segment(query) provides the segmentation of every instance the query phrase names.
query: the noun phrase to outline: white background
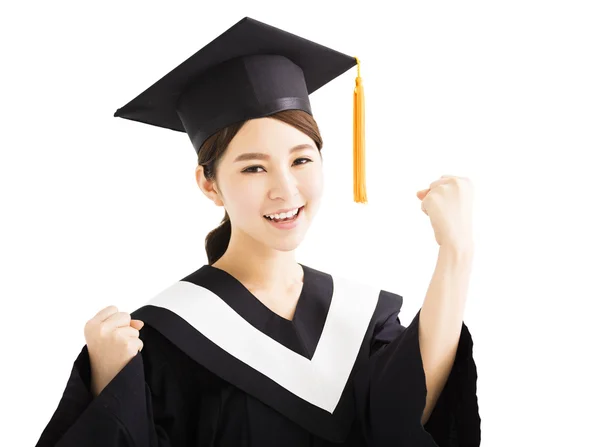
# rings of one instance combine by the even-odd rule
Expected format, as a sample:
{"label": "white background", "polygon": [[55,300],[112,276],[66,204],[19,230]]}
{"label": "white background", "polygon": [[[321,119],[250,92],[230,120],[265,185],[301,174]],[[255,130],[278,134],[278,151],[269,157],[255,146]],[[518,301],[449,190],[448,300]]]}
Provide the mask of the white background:
{"label": "white background", "polygon": [[2,351],[2,446],[34,446],[59,402],[74,361],[84,344],[83,324],[99,310],[111,304],[131,313],[160,291],[205,264],[204,236],[220,222],[223,213],[203,196],[194,181],[195,154],[187,135],[114,117],[115,111],[246,15],[361,59],[361,72],[366,87],[368,206],[352,203],[352,95],[356,70],[352,69],[310,96],[325,143],[326,195],[319,214],[298,252],[298,261],[325,271],[357,278],[405,296],[401,318],[407,325],[421,306],[435,266],[438,249],[430,223],[415,194],[443,175],[469,176],[475,187],[475,256],[465,320],[474,338],[483,446],[596,445],[599,394],[598,340],[599,261],[600,13],[596,1],[344,2],[305,1],[291,2],[141,2],[13,2],[0,13],[2,60],[0,142]]}

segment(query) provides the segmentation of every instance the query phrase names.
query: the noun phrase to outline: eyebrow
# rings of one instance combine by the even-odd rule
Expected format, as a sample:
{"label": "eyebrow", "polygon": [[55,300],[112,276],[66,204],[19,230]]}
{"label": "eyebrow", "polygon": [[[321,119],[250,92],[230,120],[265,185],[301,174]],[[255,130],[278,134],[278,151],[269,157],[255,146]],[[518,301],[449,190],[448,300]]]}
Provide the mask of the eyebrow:
{"label": "eyebrow", "polygon": [[[269,160],[270,156],[267,154],[255,152],[250,153],[245,153],[240,155],[235,158],[234,162],[253,160]],[[311,144],[304,144],[296,145],[289,150],[290,154],[294,152],[306,149],[315,149]]]}

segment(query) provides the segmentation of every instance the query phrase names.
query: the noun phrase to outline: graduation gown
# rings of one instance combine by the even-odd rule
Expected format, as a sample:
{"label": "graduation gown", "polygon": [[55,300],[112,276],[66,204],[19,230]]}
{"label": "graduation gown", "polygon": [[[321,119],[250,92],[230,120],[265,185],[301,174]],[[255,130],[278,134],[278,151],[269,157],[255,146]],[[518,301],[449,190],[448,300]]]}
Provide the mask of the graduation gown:
{"label": "graduation gown", "polygon": [[289,447],[328,446],[480,446],[480,420],[476,391],[477,370],[472,354],[473,338],[463,322],[456,358],[447,383],[426,425],[421,424],[427,393],[418,335],[420,310],[407,327],[398,318],[404,297],[303,266],[304,282],[293,319],[288,321],[271,311],[229,273],[206,264],[154,297],[130,315],[145,322],[139,334],[145,346],[94,399],[90,391],[90,364],[86,345],[75,361],[62,398],[36,445],[40,447],[110,446],[161,447],[184,446],[285,446]]}

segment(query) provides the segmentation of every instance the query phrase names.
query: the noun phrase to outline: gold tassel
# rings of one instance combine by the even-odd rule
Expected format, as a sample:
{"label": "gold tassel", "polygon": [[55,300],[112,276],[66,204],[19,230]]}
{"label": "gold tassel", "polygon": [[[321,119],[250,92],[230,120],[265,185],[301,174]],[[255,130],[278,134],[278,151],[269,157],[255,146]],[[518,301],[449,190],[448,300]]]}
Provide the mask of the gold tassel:
{"label": "gold tassel", "polygon": [[356,86],[354,90],[354,112],[353,129],[354,133],[353,144],[354,182],[354,201],[358,203],[367,203],[366,182],[365,138],[365,116],[364,89],[360,72],[360,63],[359,59],[355,57],[357,64],[358,71],[356,79]]}

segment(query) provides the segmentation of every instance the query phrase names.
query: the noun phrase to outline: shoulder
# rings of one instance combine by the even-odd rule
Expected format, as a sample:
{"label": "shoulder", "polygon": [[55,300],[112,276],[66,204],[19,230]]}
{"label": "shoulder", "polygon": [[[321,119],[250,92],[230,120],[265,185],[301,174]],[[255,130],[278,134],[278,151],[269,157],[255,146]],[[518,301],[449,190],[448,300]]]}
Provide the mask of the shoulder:
{"label": "shoulder", "polygon": [[392,292],[381,289],[380,291],[379,300],[383,309],[389,310],[390,313],[399,312],[402,306],[403,302],[403,296]]}
{"label": "shoulder", "polygon": [[368,290],[376,296],[377,302],[374,312],[374,321],[376,325],[380,325],[387,320],[398,315],[401,309],[403,302],[403,295],[379,288],[375,285],[367,284],[355,278],[351,278],[347,275],[332,273],[327,273],[309,266],[303,265],[305,272],[309,272],[311,280],[316,281],[321,284],[331,284],[332,293],[336,288],[336,281],[343,281],[348,284],[350,290]]}
{"label": "shoulder", "polygon": [[209,390],[213,391],[226,385],[223,380],[195,361],[185,352],[153,326],[145,324],[140,331],[140,338],[144,344],[141,354],[143,361],[146,379],[151,389],[164,389],[164,385],[169,387],[170,392],[180,396],[188,395],[185,399],[189,397],[198,397],[199,393]]}

